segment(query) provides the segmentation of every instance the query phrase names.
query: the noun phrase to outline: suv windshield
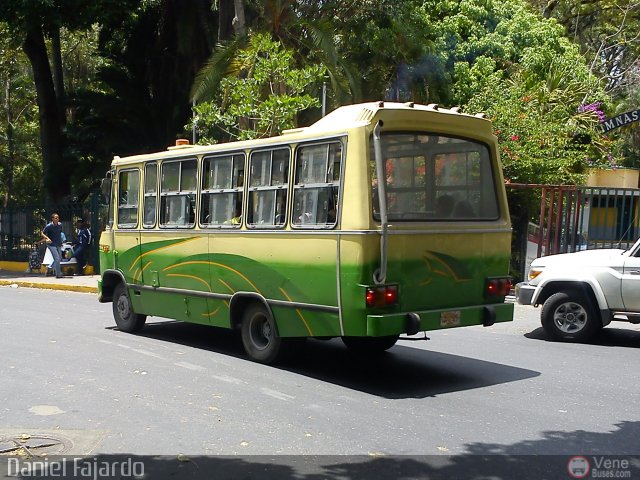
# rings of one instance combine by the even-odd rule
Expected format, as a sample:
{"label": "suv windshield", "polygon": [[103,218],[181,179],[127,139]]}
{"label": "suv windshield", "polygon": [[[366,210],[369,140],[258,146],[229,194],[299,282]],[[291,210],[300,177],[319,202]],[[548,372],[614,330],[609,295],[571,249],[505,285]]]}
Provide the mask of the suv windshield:
{"label": "suv windshield", "polygon": [[[467,220],[496,220],[499,214],[490,151],[487,145],[470,140],[426,133],[401,133],[394,132],[381,134],[382,154],[385,161],[387,208],[389,221],[444,221]],[[380,220],[374,148],[371,140],[370,167],[372,181],[373,209],[374,218]]]}

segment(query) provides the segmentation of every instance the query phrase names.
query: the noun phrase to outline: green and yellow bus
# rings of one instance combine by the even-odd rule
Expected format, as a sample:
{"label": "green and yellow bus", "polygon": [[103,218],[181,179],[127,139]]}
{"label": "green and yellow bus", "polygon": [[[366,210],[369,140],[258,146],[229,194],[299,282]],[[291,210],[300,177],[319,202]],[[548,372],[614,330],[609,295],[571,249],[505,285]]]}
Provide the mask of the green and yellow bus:
{"label": "green and yellow bus", "polygon": [[438,329],[490,324],[513,320],[513,305],[504,301],[511,287],[509,272],[511,228],[496,140],[490,123],[482,114],[472,115],[434,105],[378,102],[340,107],[309,127],[289,130],[277,137],[198,147],[181,140],[164,152],[114,159],[106,182],[110,203],[108,223],[100,238],[100,262],[99,301],[112,303],[116,325],[126,333],[141,330],[148,315],[238,330],[248,357],[259,362],[272,363],[298,347],[307,337],[328,338],[341,337],[346,346],[358,352],[381,352],[393,346],[400,336]]}

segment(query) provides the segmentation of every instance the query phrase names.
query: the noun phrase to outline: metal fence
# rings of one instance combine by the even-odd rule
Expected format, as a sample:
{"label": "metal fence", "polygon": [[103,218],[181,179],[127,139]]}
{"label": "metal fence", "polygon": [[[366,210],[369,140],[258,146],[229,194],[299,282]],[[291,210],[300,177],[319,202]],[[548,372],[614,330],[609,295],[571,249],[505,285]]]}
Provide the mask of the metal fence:
{"label": "metal fence", "polygon": [[[640,235],[640,188],[623,188],[534,185],[513,185],[506,185],[510,193],[519,192],[528,195],[529,204],[539,202],[539,208],[534,211],[523,211],[523,205],[510,204],[514,229],[514,238],[512,249],[512,275],[521,279],[526,275],[530,262],[535,258],[546,255],[572,252],[590,249],[615,248],[629,248]],[[524,195],[520,195],[519,200],[524,204]]]}
{"label": "metal fence", "polygon": [[0,260],[24,262],[28,261],[32,251],[36,250],[43,255],[44,247],[38,242],[42,239],[41,232],[45,225],[50,221],[51,215],[55,212],[59,214],[65,236],[68,242],[76,239],[75,226],[77,220],[82,219],[88,223],[95,240],[92,245],[89,262],[97,271],[97,238],[100,228],[99,216],[100,200],[100,194],[96,192],[90,195],[85,202],[76,202],[56,205],[49,208],[39,205],[18,207],[0,208]]}

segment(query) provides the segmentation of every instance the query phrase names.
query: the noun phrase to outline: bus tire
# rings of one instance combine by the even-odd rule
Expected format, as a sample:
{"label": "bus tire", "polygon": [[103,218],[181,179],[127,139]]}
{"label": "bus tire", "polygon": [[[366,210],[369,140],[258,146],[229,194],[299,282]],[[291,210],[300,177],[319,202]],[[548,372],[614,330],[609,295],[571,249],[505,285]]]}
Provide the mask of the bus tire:
{"label": "bus tire", "polygon": [[544,303],[541,312],[541,323],[544,329],[553,339],[570,342],[585,342],[591,339],[599,330],[602,325],[601,320],[592,307],[591,302],[582,294],[578,292],[557,292],[549,297]]}
{"label": "bus tire", "polygon": [[121,282],[114,289],[112,305],[113,307],[113,313],[116,324],[121,331],[132,333],[139,331],[144,326],[146,319],[146,315],[134,313],[132,305],[125,284]]}
{"label": "bus tire", "polygon": [[304,339],[292,338],[283,338],[278,335],[276,324],[270,311],[263,305],[259,303],[252,303],[246,309],[243,315],[241,327],[241,337],[244,349],[250,359],[263,364],[271,364],[283,359],[296,350]]}
{"label": "bus tire", "polygon": [[390,335],[392,336],[370,337],[342,337],[342,340],[348,349],[358,354],[379,354],[389,349],[395,345],[400,335]]}

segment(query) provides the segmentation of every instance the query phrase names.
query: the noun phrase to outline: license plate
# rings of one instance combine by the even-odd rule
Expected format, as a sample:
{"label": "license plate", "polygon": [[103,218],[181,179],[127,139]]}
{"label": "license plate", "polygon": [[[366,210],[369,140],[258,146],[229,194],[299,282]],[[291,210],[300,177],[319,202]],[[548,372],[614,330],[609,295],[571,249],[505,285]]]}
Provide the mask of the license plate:
{"label": "license plate", "polygon": [[449,311],[440,313],[440,327],[455,327],[460,325],[461,315],[461,311]]}

